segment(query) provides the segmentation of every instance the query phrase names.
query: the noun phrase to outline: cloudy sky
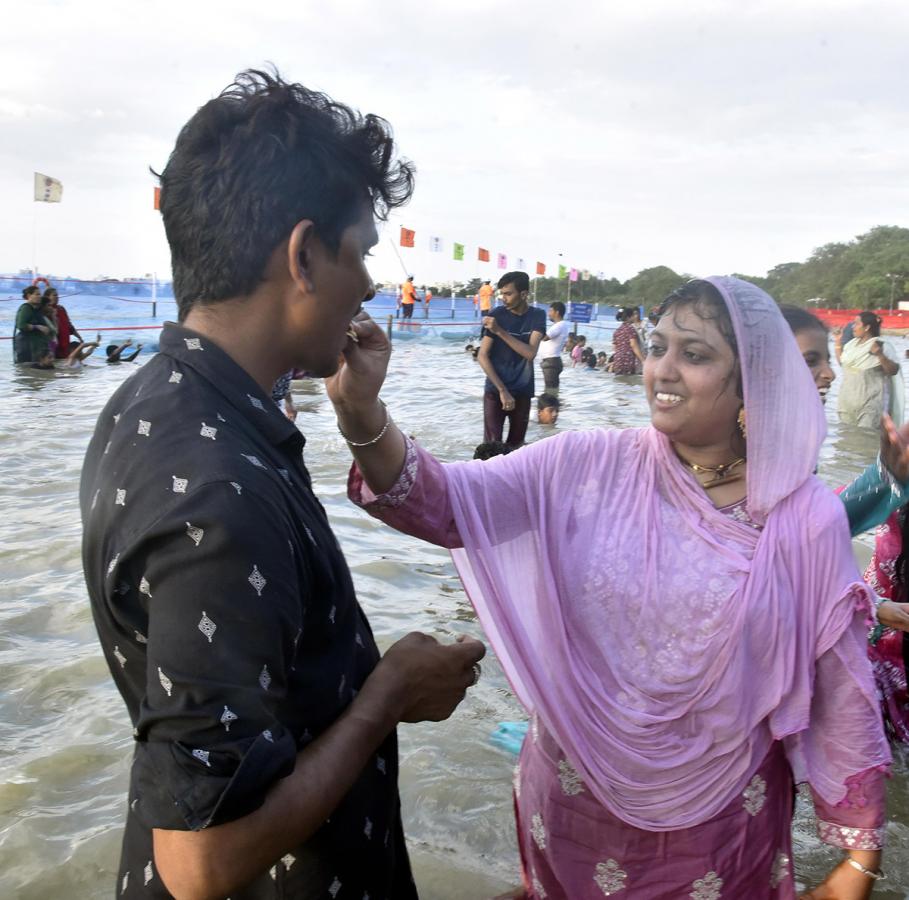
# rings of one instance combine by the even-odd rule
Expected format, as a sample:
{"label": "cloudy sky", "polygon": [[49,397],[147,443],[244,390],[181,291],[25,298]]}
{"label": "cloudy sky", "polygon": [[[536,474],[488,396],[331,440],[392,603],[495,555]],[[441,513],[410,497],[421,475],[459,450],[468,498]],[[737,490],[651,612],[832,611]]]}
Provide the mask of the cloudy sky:
{"label": "cloudy sky", "polygon": [[[69,3],[35,0],[4,9],[4,37],[0,39],[0,273],[32,265],[34,234],[40,270],[85,277],[169,274],[169,255],[159,216],[152,208],[152,167],[163,166],[180,125],[240,70],[272,61],[284,75],[391,121],[402,153],[417,163],[415,198],[386,225],[373,270],[378,279],[399,279],[402,271],[391,244],[402,224],[417,231],[417,249],[401,251],[419,283],[488,273],[475,262],[477,245],[554,267],[559,261],[626,279],[644,267],[664,264],[686,273],[763,272],[779,262],[804,259],[819,244],[850,239],[877,224],[909,225],[909,80],[909,3],[846,0],[640,0],[635,4],[565,0],[556,4],[506,0],[281,2],[262,4],[202,0]],[[62,204],[35,204],[31,198],[34,170],[64,182]],[[467,262],[449,261],[452,240],[467,244]],[[428,253],[430,235],[445,239],[445,254]]]}

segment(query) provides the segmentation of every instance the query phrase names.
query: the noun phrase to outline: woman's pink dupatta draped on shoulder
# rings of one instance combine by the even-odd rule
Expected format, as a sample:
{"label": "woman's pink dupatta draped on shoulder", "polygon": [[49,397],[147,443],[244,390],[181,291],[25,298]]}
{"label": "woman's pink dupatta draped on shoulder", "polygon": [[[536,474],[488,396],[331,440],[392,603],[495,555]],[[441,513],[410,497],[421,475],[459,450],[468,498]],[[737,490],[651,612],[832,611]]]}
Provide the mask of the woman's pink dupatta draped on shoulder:
{"label": "woman's pink dupatta draped on shoulder", "polygon": [[[461,548],[453,550],[455,564],[492,645],[522,703],[539,715],[599,801],[624,822],[649,830],[681,829],[711,819],[741,791],[775,739],[784,739],[797,780],[809,780],[820,797],[833,806],[844,798],[849,777],[890,761],[882,730],[866,727],[876,701],[859,610],[867,607],[868,591],[857,575],[843,505],[813,474],[826,423],[816,389],[789,330],[771,298],[751,284],[726,278],[711,280],[727,300],[740,352],[748,435],[748,510],[752,523],[718,513],[664,436],[653,429],[568,433],[492,461],[441,466]],[[815,674],[825,665],[849,682],[850,704],[837,704],[836,690],[814,693]]]}

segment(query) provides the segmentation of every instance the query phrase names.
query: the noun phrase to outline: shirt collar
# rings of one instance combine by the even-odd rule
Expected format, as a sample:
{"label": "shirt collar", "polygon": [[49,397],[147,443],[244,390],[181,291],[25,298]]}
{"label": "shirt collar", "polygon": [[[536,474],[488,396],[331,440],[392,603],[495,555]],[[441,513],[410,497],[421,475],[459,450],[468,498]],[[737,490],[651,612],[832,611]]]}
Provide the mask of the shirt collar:
{"label": "shirt collar", "polygon": [[211,339],[174,322],[165,322],[159,342],[159,351],[192,369],[229,400],[236,409],[261,433],[273,444],[278,445],[290,441],[289,449],[301,451],[305,442],[302,434],[247,372]]}

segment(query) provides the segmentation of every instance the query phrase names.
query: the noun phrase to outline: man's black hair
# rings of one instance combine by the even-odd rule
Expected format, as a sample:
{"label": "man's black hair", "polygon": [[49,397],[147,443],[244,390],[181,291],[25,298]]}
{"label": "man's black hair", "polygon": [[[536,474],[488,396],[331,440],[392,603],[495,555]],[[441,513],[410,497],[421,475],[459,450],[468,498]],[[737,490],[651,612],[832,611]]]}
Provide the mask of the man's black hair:
{"label": "man's black hair", "polygon": [[515,448],[501,441],[490,441],[479,444],[475,449],[473,459],[487,460],[497,456],[509,454]]}
{"label": "man's black hair", "polygon": [[560,301],[554,301],[549,304],[549,307],[555,311],[563,318],[564,318],[566,311],[566,307],[564,303]]}
{"label": "man's black hair", "polygon": [[828,332],[828,328],[821,320],[808,310],[798,307],[787,305],[781,305],[780,310],[785,320],[794,334],[809,330],[814,330],[824,332]]}
{"label": "man's black hair", "polygon": [[529,277],[527,273],[522,271],[511,271],[504,274],[498,281],[497,286],[500,289],[508,285],[513,284],[518,291],[529,291],[530,287]]}
{"label": "man's black hair", "polygon": [[538,410],[542,410],[548,408],[554,408],[558,410],[560,407],[560,402],[558,397],[547,393],[542,393],[537,399]]}
{"label": "man's black hair", "polygon": [[278,73],[247,69],[217,97],[202,106],[183,127],[161,177],[160,207],[172,257],[173,283],[181,321],[196,302],[209,303],[251,293],[261,281],[269,257],[302,218],[313,220],[318,238],[332,253],[337,253],[343,232],[360,218],[367,203],[380,219],[408,200],[413,190],[414,168],[408,161],[395,159],[391,128],[385,120],[373,115],[363,115],[321,93],[283,81]]}

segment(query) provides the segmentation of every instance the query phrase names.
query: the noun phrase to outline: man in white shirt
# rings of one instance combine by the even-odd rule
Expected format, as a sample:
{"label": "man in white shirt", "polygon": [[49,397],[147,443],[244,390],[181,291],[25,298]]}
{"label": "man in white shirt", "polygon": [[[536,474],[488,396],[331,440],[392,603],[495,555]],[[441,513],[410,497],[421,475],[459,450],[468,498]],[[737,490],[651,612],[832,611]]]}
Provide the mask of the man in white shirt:
{"label": "man in white shirt", "polygon": [[548,314],[549,320],[553,323],[548,329],[541,343],[539,352],[544,382],[544,393],[556,397],[559,391],[559,379],[563,366],[561,355],[569,333],[569,323],[564,318],[566,308],[564,303],[557,301],[550,304]]}

